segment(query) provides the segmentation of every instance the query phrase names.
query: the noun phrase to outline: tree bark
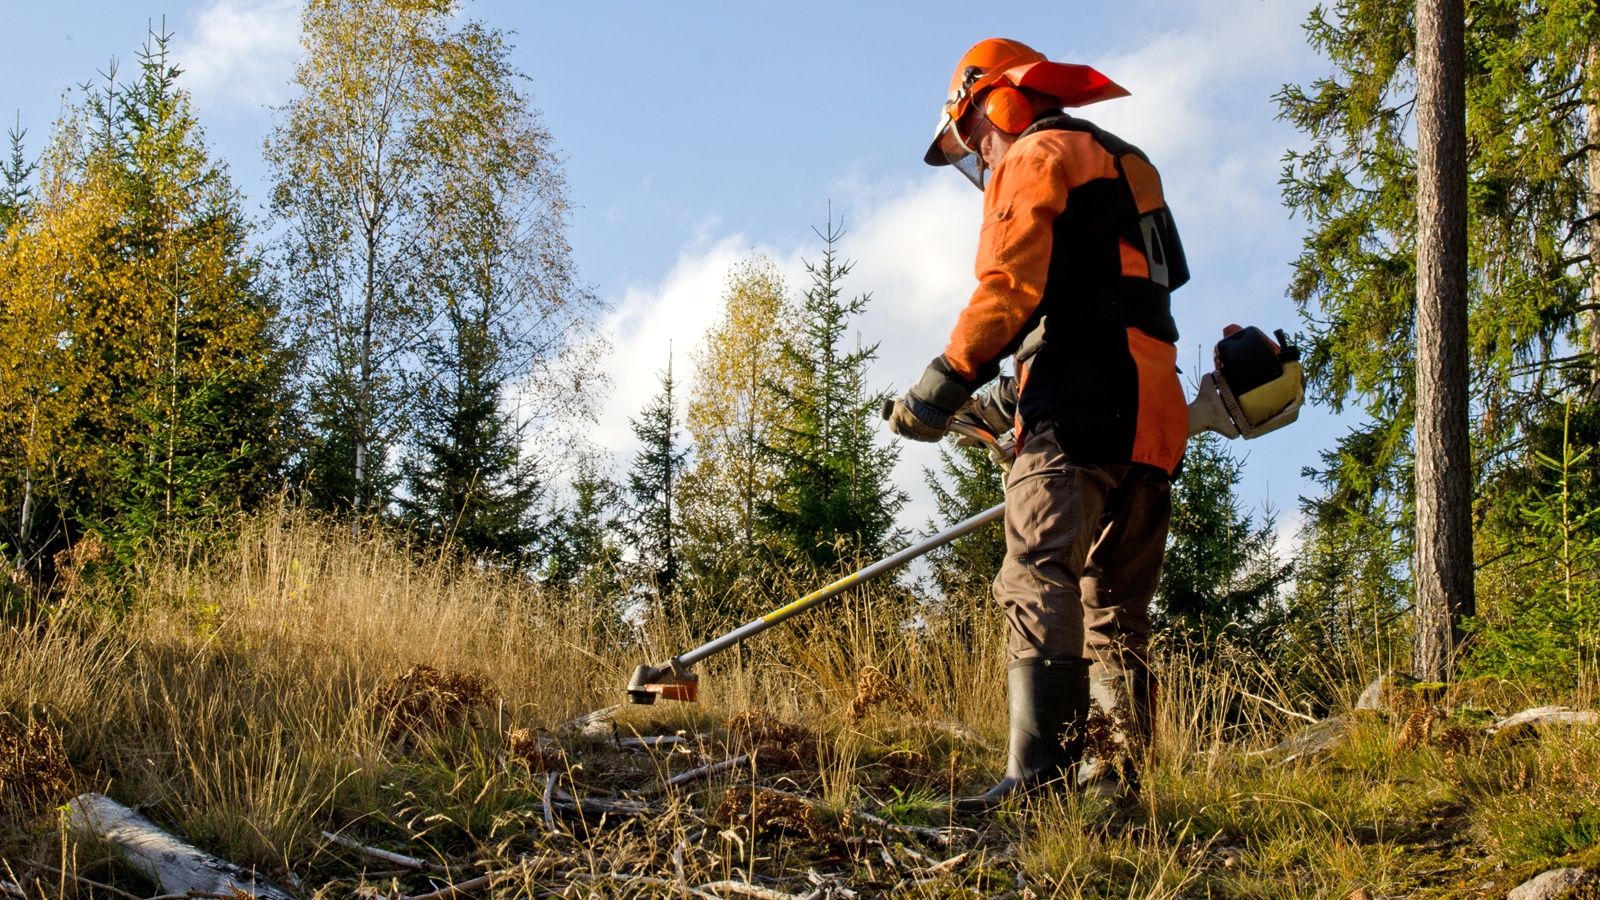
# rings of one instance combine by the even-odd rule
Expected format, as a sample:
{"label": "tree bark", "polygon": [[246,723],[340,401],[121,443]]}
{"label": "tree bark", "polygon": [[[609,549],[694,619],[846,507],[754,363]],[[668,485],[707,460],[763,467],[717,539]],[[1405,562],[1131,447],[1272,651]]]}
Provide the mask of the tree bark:
{"label": "tree bark", "polygon": [[227,862],[183,842],[128,808],[101,794],[85,793],[69,802],[69,829],[76,833],[91,836],[116,846],[127,863],[149,878],[165,893],[235,896],[260,900],[291,900],[290,895],[249,870]]}
{"label": "tree bark", "polygon": [[1466,150],[1465,146],[1464,27],[1463,0],[1416,0],[1416,26],[1418,169],[1416,421],[1416,507],[1413,675],[1424,680],[1448,679],[1459,640],[1461,618],[1474,612],[1471,516],[1471,479],[1468,431]]}
{"label": "tree bark", "polygon": [[[1590,148],[1587,153],[1587,178],[1588,200],[1586,214],[1592,217],[1600,214],[1600,40],[1591,39],[1584,66],[1586,110],[1586,130],[1585,139]],[[1590,395],[1592,400],[1600,402],[1600,218],[1592,218],[1589,224],[1589,300],[1591,308],[1588,313],[1590,365]]]}

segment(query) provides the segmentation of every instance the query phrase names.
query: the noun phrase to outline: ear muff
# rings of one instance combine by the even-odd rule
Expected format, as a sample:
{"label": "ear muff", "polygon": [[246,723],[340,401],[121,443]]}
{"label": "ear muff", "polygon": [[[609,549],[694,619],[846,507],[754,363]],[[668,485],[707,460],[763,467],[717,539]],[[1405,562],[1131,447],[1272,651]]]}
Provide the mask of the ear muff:
{"label": "ear muff", "polygon": [[1002,84],[995,87],[987,92],[983,99],[983,108],[986,116],[995,127],[1009,134],[1019,134],[1027,129],[1033,122],[1033,110],[1031,102],[1017,88]]}

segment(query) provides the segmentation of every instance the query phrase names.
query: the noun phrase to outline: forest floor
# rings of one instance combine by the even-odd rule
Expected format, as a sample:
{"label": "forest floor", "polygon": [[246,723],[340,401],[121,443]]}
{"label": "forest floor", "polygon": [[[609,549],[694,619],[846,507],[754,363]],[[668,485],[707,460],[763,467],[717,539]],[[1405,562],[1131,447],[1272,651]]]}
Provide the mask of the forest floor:
{"label": "forest floor", "polygon": [[80,791],[103,791],[188,841],[307,897],[563,896],[568,897],[1498,897],[1535,874],[1560,865],[1600,870],[1600,734],[1590,726],[1489,727],[1535,700],[1502,684],[1474,682],[1444,691],[1392,686],[1373,710],[1352,710],[1357,682],[1317,727],[1257,669],[1164,656],[1156,744],[1139,803],[1119,806],[1051,794],[984,817],[951,815],[950,798],[989,785],[1004,763],[999,639],[885,629],[871,594],[706,670],[703,703],[612,707],[633,664],[665,658],[686,635],[665,625],[622,646],[594,622],[592,602],[543,595],[494,572],[421,557],[402,545],[289,517],[252,524],[236,542],[151,565],[132,598],[81,593],[0,626],[0,896],[149,898],[162,892],[103,845],[67,830],[63,806]]}

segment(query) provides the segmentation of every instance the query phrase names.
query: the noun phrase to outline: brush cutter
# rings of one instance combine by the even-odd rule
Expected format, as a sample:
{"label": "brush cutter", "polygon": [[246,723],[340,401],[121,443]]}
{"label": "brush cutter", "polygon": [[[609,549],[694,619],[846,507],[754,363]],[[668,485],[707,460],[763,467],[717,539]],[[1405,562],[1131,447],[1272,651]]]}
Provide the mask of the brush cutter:
{"label": "brush cutter", "polygon": [[[697,698],[698,676],[689,669],[697,663],[793,617],[852,588],[865,584],[931,551],[947,544],[1001,517],[1004,512],[1004,502],[956,524],[926,539],[878,561],[656,666],[640,665],[634,671],[627,687],[629,701],[636,704],[652,705],[658,698],[693,702]],[[1012,452],[1011,442],[976,424],[952,419],[950,432],[976,441],[987,447],[994,458],[1009,462]]]}
{"label": "brush cutter", "polygon": [[[1215,351],[1216,370],[1203,377],[1196,399],[1189,406],[1190,436],[1208,429],[1229,438],[1253,438],[1294,422],[1303,401],[1304,385],[1297,351],[1280,329],[1275,343],[1258,329],[1229,325]],[[684,653],[655,666],[641,664],[634,671],[627,688],[630,703],[651,705],[659,698],[694,702],[699,680],[690,667],[850,589],[866,583],[1002,517],[1005,507],[1003,502]],[[1014,403],[1014,396],[1008,400],[979,397],[949,421],[949,432],[989,448],[990,456],[1008,470],[1014,454],[1014,441],[996,435],[993,412]],[[893,401],[885,404],[883,416],[888,419]]]}

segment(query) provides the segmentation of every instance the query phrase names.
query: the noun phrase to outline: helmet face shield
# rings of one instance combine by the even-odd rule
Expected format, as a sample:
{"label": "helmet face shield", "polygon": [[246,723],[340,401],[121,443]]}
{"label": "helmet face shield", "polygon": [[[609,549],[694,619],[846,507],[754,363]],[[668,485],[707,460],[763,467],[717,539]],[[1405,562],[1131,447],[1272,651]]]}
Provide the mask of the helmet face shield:
{"label": "helmet face shield", "polygon": [[955,168],[981,191],[985,190],[988,169],[980,152],[961,136],[959,122],[947,111],[941,118],[933,143],[943,163]]}

